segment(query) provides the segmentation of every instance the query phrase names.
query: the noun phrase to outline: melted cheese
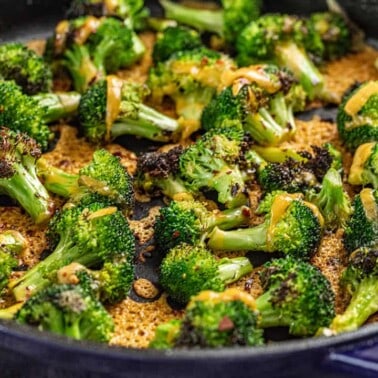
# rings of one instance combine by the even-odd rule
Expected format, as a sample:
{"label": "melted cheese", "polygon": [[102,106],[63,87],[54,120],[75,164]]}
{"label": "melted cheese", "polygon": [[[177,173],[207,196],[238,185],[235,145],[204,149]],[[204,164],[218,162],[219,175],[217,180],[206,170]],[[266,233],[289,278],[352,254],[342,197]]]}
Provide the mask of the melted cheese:
{"label": "melted cheese", "polygon": [[91,34],[95,33],[102,22],[102,20],[92,16],[88,16],[84,24],[76,31],[74,40],[76,44],[83,45],[87,40]]}
{"label": "melted cheese", "polygon": [[242,301],[243,303],[254,311],[256,310],[256,305],[255,301],[253,297],[247,293],[235,288],[230,288],[221,293],[216,292],[212,291],[201,291],[197,296],[192,297],[191,301],[187,307],[193,306],[196,301],[209,301],[215,304],[223,302]]}
{"label": "melted cheese", "polygon": [[123,81],[117,77],[112,75],[107,77],[107,96],[106,117],[105,121],[106,125],[106,134],[105,138],[107,142],[111,140],[111,129],[114,122],[117,118],[119,114],[120,110],[121,98],[122,91]]}
{"label": "melted cheese", "polygon": [[59,284],[72,284],[76,285],[80,282],[78,277],[77,276],[78,272],[87,269],[82,265],[78,263],[74,262],[58,270],[57,275],[57,279]]}
{"label": "melted cheese", "polygon": [[108,14],[114,14],[119,4],[119,1],[117,0],[105,0],[104,3],[107,15]]}
{"label": "melted cheese", "polygon": [[87,219],[90,220],[97,219],[95,218],[111,215],[117,212],[117,208],[115,207],[110,207],[102,209],[90,214]]}
{"label": "melted cheese", "polygon": [[362,108],[372,95],[378,94],[378,81],[372,81],[360,88],[348,101],[345,106],[345,112],[352,117],[356,115]]}
{"label": "melted cheese", "polygon": [[367,143],[358,147],[354,156],[353,161],[348,179],[348,182],[352,185],[362,185],[363,183],[362,173],[363,173],[365,165],[371,154],[372,150],[376,143]]}
{"label": "melted cheese", "polygon": [[255,83],[264,89],[269,93],[274,93],[281,89],[281,83],[277,82],[273,82],[270,78],[264,71],[260,65],[245,67],[235,71],[227,70],[224,71],[221,77],[221,84],[224,88],[233,85],[233,94],[236,95],[245,84]]}
{"label": "melted cheese", "polygon": [[366,188],[361,191],[360,195],[361,201],[364,207],[366,216],[370,221],[373,221],[378,222],[378,206],[375,199],[373,192],[373,190],[371,189]]}
{"label": "melted cheese", "polygon": [[55,35],[54,48],[56,53],[61,55],[64,51],[68,32],[69,32],[70,26],[69,22],[67,20],[63,20],[57,24],[55,31]]}

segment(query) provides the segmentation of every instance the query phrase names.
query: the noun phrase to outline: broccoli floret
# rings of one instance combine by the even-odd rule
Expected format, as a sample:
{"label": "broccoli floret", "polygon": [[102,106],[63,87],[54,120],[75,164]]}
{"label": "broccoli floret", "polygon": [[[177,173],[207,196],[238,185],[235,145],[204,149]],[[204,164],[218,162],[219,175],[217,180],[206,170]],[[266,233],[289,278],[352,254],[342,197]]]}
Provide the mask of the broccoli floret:
{"label": "broccoli floret", "polygon": [[68,285],[53,285],[38,293],[25,302],[21,309],[16,313],[15,320],[19,323],[37,326],[40,331],[47,331],[62,335],[79,340],[88,340],[100,342],[108,342],[114,330],[114,324],[112,319],[100,302],[85,292],[80,286]]}
{"label": "broccoli floret", "polygon": [[138,158],[138,162],[136,182],[137,187],[150,194],[158,196],[162,194],[172,199],[178,196],[192,198],[192,196],[181,179],[177,175],[179,168],[179,158],[184,150],[180,145],[171,149],[167,152],[161,152],[159,151],[143,153]]}
{"label": "broccoli floret", "polygon": [[230,208],[236,207],[246,203],[247,199],[245,192],[245,188],[244,177],[236,163],[241,151],[241,147],[240,140],[231,139],[227,135],[208,132],[182,153],[180,157],[179,166],[179,175],[182,179],[187,187],[193,192],[197,192],[204,188],[210,190],[214,190],[218,195],[218,201]]}
{"label": "broccoli floret", "polygon": [[81,169],[78,175],[68,173],[51,165],[43,158],[39,159],[37,163],[37,174],[43,181],[46,188],[51,192],[66,198],[70,198],[70,202],[78,202],[85,195],[89,192],[95,193],[108,199],[113,204],[118,206],[123,209],[131,210],[134,200],[132,180],[124,167],[120,164],[120,159],[104,149],[95,151],[93,155],[93,159],[88,165]]}
{"label": "broccoli floret", "polygon": [[219,292],[223,291],[226,285],[239,280],[239,279],[252,271],[252,266],[247,257],[227,258],[217,260],[208,250],[201,246],[194,246],[186,244],[181,244],[170,250],[161,263],[160,272],[160,283],[164,289],[172,299],[181,304],[186,304],[190,299],[193,296],[204,290],[211,290]]}
{"label": "broccoli floret", "polygon": [[[175,340],[176,340],[179,334],[182,321],[177,319],[173,319],[169,321],[160,325],[156,328],[154,337],[149,344],[149,348],[154,349],[160,350],[171,349],[174,347]],[[1,311],[0,314],[1,317]]]}
{"label": "broccoli floret", "polygon": [[207,234],[216,226],[225,230],[248,224],[250,217],[250,209],[245,206],[239,208],[221,211],[217,210],[213,211],[208,210],[202,202],[192,200],[190,201],[173,201],[166,207],[160,208],[160,215],[155,224],[155,239],[158,246],[161,250],[166,251],[182,243],[190,245],[196,245],[205,239]]}
{"label": "broccoli floret", "polygon": [[315,334],[319,328],[328,326],[331,322],[335,314],[334,305],[334,294],[329,282],[319,269],[306,262],[300,261],[291,257],[286,257],[266,263],[260,273],[260,277],[264,292],[256,301],[257,309],[260,315],[259,327],[265,328],[281,326],[288,327],[291,334],[299,336],[309,336]]}
{"label": "broccoli floret", "polygon": [[337,315],[331,323],[330,328],[333,333],[338,333],[355,330],[362,326],[369,317],[378,311],[378,300],[377,296],[378,290],[378,281],[377,277],[378,273],[378,245],[359,248],[350,255],[347,268],[344,272],[341,279],[341,283],[352,296],[348,306],[344,313]]}
{"label": "broccoli floret", "polygon": [[36,223],[44,223],[54,214],[54,206],[47,191],[38,178],[36,172],[36,161],[41,156],[41,152],[36,142],[25,134],[16,133],[6,128],[0,128],[0,193],[5,194],[9,196],[20,204]]}
{"label": "broccoli floret", "polygon": [[145,51],[145,47],[133,30],[120,20],[113,18],[96,18],[92,16],[88,16],[69,21],[62,21],[56,28],[55,34],[49,44],[49,55],[60,60],[60,62],[69,72],[72,78],[75,89],[81,93],[85,91],[91,83],[97,80],[105,77],[107,73],[112,73],[121,68],[127,67],[137,62],[143,55]]}
{"label": "broccoli floret", "polygon": [[195,28],[202,32],[211,32],[216,34],[223,38],[231,47],[235,42],[237,37],[245,26],[253,20],[257,19],[260,14],[262,4],[262,0],[222,0],[222,9],[210,10],[192,8],[178,4],[168,0],[159,0],[164,9],[166,17]]}
{"label": "broccoli floret", "polygon": [[261,224],[252,228],[242,229],[231,231],[223,231],[216,227],[214,229],[209,236],[208,246],[215,251],[232,251],[245,250],[269,252],[278,251],[302,260],[308,260],[318,248],[321,239],[324,220],[316,206],[302,200],[300,195],[296,194],[292,195],[285,193],[278,193],[272,197],[270,209],[264,208],[270,212],[265,216],[265,221]]}
{"label": "broccoli floret", "polygon": [[362,190],[360,194],[355,197],[353,203],[353,213],[346,226],[344,236],[344,245],[346,249],[350,253],[361,247],[370,246],[374,244],[378,237],[378,191],[366,188]]}
{"label": "broccoli floret", "polygon": [[82,96],[79,107],[79,120],[84,134],[91,142],[97,142],[108,141],[119,136],[129,134],[146,138],[150,140],[168,142],[172,137],[173,133],[177,132],[179,128],[179,122],[159,112],[148,106],[143,104],[143,100],[149,92],[147,87],[139,84],[123,81],[114,77],[110,77],[106,80],[101,80],[89,88]]}
{"label": "broccoli floret", "polygon": [[332,168],[326,173],[323,179],[321,189],[319,193],[311,191],[307,194],[307,198],[319,208],[323,216],[327,227],[333,229],[341,227],[344,228],[352,212],[351,202],[347,193],[344,189],[341,175],[336,169]]}
{"label": "broccoli floret", "polygon": [[133,266],[128,259],[119,259],[117,256],[114,261],[109,261],[105,262],[102,268],[98,270],[91,270],[80,264],[74,262],[58,270],[57,275],[58,284],[78,284],[89,293],[95,296],[103,303],[113,303],[118,302],[126,298],[130,291],[134,277],[134,270]]}
{"label": "broccoli floret", "polygon": [[11,230],[7,230],[0,233],[0,292],[7,286],[10,276],[14,268],[18,266],[18,258],[27,247],[27,243],[25,239],[19,232]]}
{"label": "broccoli floret", "polygon": [[160,34],[158,34],[157,40],[154,46],[152,56],[155,63],[159,62],[163,62],[167,60],[174,54],[178,52],[183,51],[193,50],[201,47],[202,43],[200,35],[194,30],[181,26],[169,26],[163,30]]}
{"label": "broccoli floret", "polygon": [[304,102],[305,94],[296,83],[292,75],[288,72],[273,65],[258,65],[241,69],[232,74],[232,82],[224,82],[228,87],[212,100],[202,113],[201,123],[204,130],[216,129],[225,120],[237,120],[241,122],[244,128],[260,145],[276,145],[293,136],[296,130],[296,126],[293,113],[294,107],[301,107]]}
{"label": "broccoli floret", "polygon": [[129,262],[131,265],[134,255],[135,245],[134,238],[127,221],[123,214],[114,207],[104,207],[103,203],[98,202],[64,209],[52,219],[48,232],[53,251],[48,257],[34,266],[22,277],[12,282],[13,294],[17,300],[23,300],[33,293],[45,288],[55,280],[58,269],[73,262],[79,263],[89,268],[96,267],[116,259]]}
{"label": "broccoli floret", "polygon": [[370,81],[360,85],[354,90],[345,96],[342,103],[339,107],[337,118],[337,125],[340,137],[350,150],[354,150],[362,144],[372,142],[378,142],[378,82]]}
{"label": "broccoli floret", "polygon": [[[282,149],[277,148],[273,149],[263,149],[254,147],[254,150],[250,150],[245,153],[244,158],[245,164],[256,167],[258,181],[264,191],[271,192],[279,190],[291,193],[301,192],[304,193],[311,189],[318,190],[325,175],[334,163],[334,158],[329,152],[327,148],[313,146],[313,154],[306,151],[296,153]],[[270,161],[274,160],[274,162],[269,162],[264,160],[259,153],[267,157]]]}
{"label": "broccoli floret", "polygon": [[175,340],[175,347],[193,348],[193,347],[216,348],[231,346],[254,346],[263,344],[262,331],[257,328],[258,316],[254,299],[248,294],[235,289],[229,289],[222,293],[218,293],[210,291],[205,291],[194,297],[188,305],[186,311],[179,334]]}
{"label": "broccoli floret", "polygon": [[69,17],[79,17],[89,15],[98,17],[105,16],[115,16],[125,20],[131,26],[136,29],[140,29],[145,23],[145,18],[149,15],[149,11],[144,5],[144,0],[114,0],[110,1],[98,0],[72,0],[68,13]]}
{"label": "broccoli floret", "polygon": [[322,13],[315,13],[311,15],[308,21],[310,29],[314,30],[321,38],[323,45],[323,49],[321,49],[322,54],[319,55],[319,49],[315,50],[311,43],[306,43],[306,50],[312,53],[321,60],[335,60],[347,54],[351,50],[352,42],[351,32],[348,24],[342,15],[334,12],[324,12]]}
{"label": "broccoli floret", "polygon": [[4,80],[14,80],[23,90],[27,95],[33,95],[42,92],[49,92],[52,88],[52,73],[46,62],[32,50],[29,49],[21,43],[9,43],[0,46],[0,78]]}
{"label": "broccoli floret", "polygon": [[0,124],[9,128],[15,131],[24,132],[37,141],[41,146],[43,150],[47,149],[49,142],[53,136],[46,123],[54,122],[60,118],[67,117],[74,115],[78,107],[80,96],[76,93],[59,93],[55,94],[51,93],[29,96],[22,93],[21,88],[12,81],[0,81],[0,105],[1,109],[0,116]]}
{"label": "broccoli floret", "polygon": [[263,16],[247,25],[239,36],[236,46],[238,53],[238,63],[243,66],[261,62],[274,62],[290,69],[301,84],[311,99],[318,97],[330,99],[330,95],[325,93],[324,84],[324,78],[310,59],[303,47],[309,43],[313,46],[322,47],[322,42],[319,36],[309,26],[304,20],[294,16],[273,14]]}
{"label": "broccoli floret", "polygon": [[348,179],[348,182],[353,185],[364,185],[362,186],[370,185],[374,187],[372,188],[378,189],[378,142],[368,143],[359,146],[356,151],[353,160]]}
{"label": "broccoli floret", "polygon": [[160,62],[153,68],[149,71],[148,85],[151,89],[153,102],[161,103],[166,96],[171,98],[175,102],[177,114],[186,120],[190,120],[195,124],[192,128],[199,128],[199,122],[203,108],[208,104],[216,93],[224,72],[233,69],[235,66],[234,62],[227,56],[206,48],[194,49],[196,50],[178,52],[172,55],[170,59],[164,62]]}

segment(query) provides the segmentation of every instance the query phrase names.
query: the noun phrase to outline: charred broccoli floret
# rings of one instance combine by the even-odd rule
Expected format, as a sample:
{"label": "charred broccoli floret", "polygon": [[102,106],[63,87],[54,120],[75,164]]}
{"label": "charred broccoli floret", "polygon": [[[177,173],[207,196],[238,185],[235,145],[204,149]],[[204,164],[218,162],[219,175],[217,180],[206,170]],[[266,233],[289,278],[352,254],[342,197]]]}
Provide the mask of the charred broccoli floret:
{"label": "charred broccoli floret", "polygon": [[345,96],[342,103],[339,108],[337,118],[337,126],[341,138],[349,149],[354,150],[362,144],[373,142],[378,142],[378,82],[370,81],[360,85],[354,90]]}
{"label": "charred broccoli floret", "polygon": [[320,36],[312,29],[310,24],[306,24],[305,20],[292,16],[286,15],[270,14],[261,17],[244,28],[237,41],[238,61],[240,65],[245,66],[261,62],[274,62],[290,69],[301,84],[311,99],[315,97],[330,98],[329,94],[325,93],[324,84],[324,78],[313,63],[305,50],[304,46],[308,45],[315,46],[320,50],[323,45]]}
{"label": "charred broccoli floret", "polygon": [[353,185],[361,185],[366,186],[370,185],[374,187],[372,188],[378,189],[378,142],[374,142],[370,143],[367,143],[359,146],[356,151],[353,160],[348,179],[348,182]]}
{"label": "charred broccoli floret", "polygon": [[38,178],[36,172],[36,161],[41,156],[41,152],[36,142],[25,134],[16,133],[6,128],[0,128],[0,193],[5,194],[9,196],[20,204],[36,223],[44,223],[54,214],[54,206],[47,191]]}
{"label": "charred broccoli floret", "polygon": [[46,287],[56,280],[57,270],[73,262],[81,264],[89,268],[101,266],[107,262],[116,260],[131,264],[134,256],[134,238],[126,219],[116,207],[105,207],[101,202],[65,208],[51,220],[48,232],[49,238],[53,249],[51,254],[45,259],[34,266],[22,277],[12,282],[12,290],[16,300],[23,300],[31,294]]}
{"label": "charred broccoli floret", "polygon": [[217,348],[235,346],[252,346],[261,345],[264,343],[261,330],[257,328],[257,324],[258,316],[254,299],[249,294],[233,289],[229,289],[224,292],[220,293],[209,291],[205,291],[192,298],[186,309],[185,315],[182,321],[173,320],[166,324],[161,325],[157,328],[155,338],[150,344],[150,348],[160,349],[181,348]]}
{"label": "charred broccoli floret", "polygon": [[344,228],[352,212],[351,202],[347,193],[344,189],[341,175],[336,169],[332,168],[326,173],[323,179],[321,189],[319,193],[311,191],[307,194],[307,198],[318,207],[324,217],[325,223],[328,228],[337,228],[339,227]]}
{"label": "charred broccoli floret", "polygon": [[15,319],[18,323],[36,326],[41,331],[48,331],[75,339],[80,340],[88,340],[100,342],[109,342],[114,329],[114,324],[112,319],[100,302],[84,291],[80,286],[68,285],[54,285],[39,292],[28,300],[16,314]]}
{"label": "charred broccoli floret", "polygon": [[229,208],[236,207],[246,203],[247,199],[245,192],[245,187],[244,178],[236,162],[241,152],[240,141],[234,138],[240,136],[239,132],[229,129],[229,135],[210,132],[206,133],[194,144],[187,148],[181,155],[179,161],[179,174],[187,187],[193,192],[198,192],[202,189],[213,190],[218,194],[217,198],[220,203],[224,204]]}
{"label": "charred broccoli floret", "polygon": [[75,90],[82,93],[95,81],[105,77],[107,73],[112,73],[121,68],[127,67],[138,61],[143,55],[145,51],[145,47],[134,31],[123,22],[115,18],[96,18],[92,16],[88,16],[68,21],[61,21],[56,28],[55,34],[50,41],[49,55],[53,55],[49,59],[58,59],[63,66],[67,69],[71,76]]}
{"label": "charred broccoli floret", "polygon": [[46,123],[54,122],[59,119],[73,115],[78,108],[80,96],[76,93],[54,93],[41,94],[34,96],[29,96],[22,93],[21,88],[12,81],[0,81],[0,105],[1,109],[0,116],[0,124],[13,130],[26,133],[40,144],[43,150],[46,150],[51,139],[52,135]]}
{"label": "charred broccoli floret", "polygon": [[345,55],[351,50],[352,44],[352,38],[350,29],[348,24],[343,16],[334,12],[323,12],[321,13],[315,13],[311,15],[308,21],[310,25],[309,28],[315,31],[321,38],[323,45],[323,49],[320,49],[321,54],[319,56],[319,49],[313,50],[314,46],[310,43],[306,44],[306,50],[313,54],[321,60],[332,60],[340,58]]}
{"label": "charred broccoli floret", "polygon": [[361,247],[370,246],[377,242],[378,234],[378,191],[366,188],[362,190],[360,194],[355,197],[353,203],[353,212],[346,226],[344,236],[344,245],[346,249],[350,253]]}
{"label": "charred broccoli floret", "polygon": [[235,43],[237,37],[245,26],[251,21],[257,18],[260,14],[262,4],[262,0],[222,0],[222,9],[211,10],[192,8],[167,0],[159,0],[164,9],[166,17],[195,28],[202,32],[210,32],[218,35],[224,39],[227,44],[231,45]]}
{"label": "charred broccoli floret", "polygon": [[241,69],[232,73],[232,80],[225,80],[224,84],[228,87],[212,100],[204,110],[201,119],[202,126],[205,130],[216,129],[226,120],[237,120],[241,122],[244,128],[260,145],[276,145],[293,136],[296,130],[296,126],[293,111],[295,109],[303,108],[305,100],[305,94],[300,86],[298,86],[290,73],[273,65],[257,65]]}
{"label": "charred broccoli floret", "polygon": [[264,292],[256,301],[257,309],[259,312],[259,326],[265,328],[281,326],[288,327],[291,334],[299,336],[309,336],[315,334],[319,328],[328,326],[331,322],[335,314],[334,305],[334,294],[329,282],[319,269],[306,262],[303,262],[291,257],[286,257],[266,263],[261,271],[260,276]]}
{"label": "charred broccoli floret", "polygon": [[202,43],[200,35],[196,31],[183,26],[169,26],[163,30],[160,34],[158,34],[156,43],[154,44],[152,56],[155,63],[162,62],[166,61],[174,54],[181,51],[187,51],[196,49],[201,47]]}
{"label": "charred broccoli floret", "polygon": [[161,152],[159,151],[143,153],[138,158],[138,174],[136,178],[136,184],[138,188],[152,195],[156,194],[158,195],[162,194],[172,199],[179,195],[192,198],[192,196],[181,179],[177,176],[179,169],[179,158],[183,151],[182,146],[178,146],[171,149],[167,152]]}
{"label": "charred broccoli floret", "polygon": [[378,290],[378,247],[376,243],[375,246],[359,248],[350,255],[347,269],[344,272],[341,281],[342,284],[352,296],[348,306],[344,313],[337,315],[331,323],[330,328],[334,333],[338,333],[355,330],[362,326],[369,317],[378,311],[378,300],[377,296]]}
{"label": "charred broccoli floret", "polygon": [[170,249],[182,243],[190,245],[196,245],[204,240],[207,234],[216,226],[225,230],[230,229],[244,225],[248,225],[250,218],[250,209],[245,206],[239,208],[221,211],[211,211],[206,208],[204,204],[198,201],[190,200],[184,201],[173,201],[167,206],[160,209],[160,215],[155,224],[155,239],[159,248],[165,251]]}
{"label": "charred broccoli floret", "polygon": [[29,49],[21,43],[9,43],[0,46],[0,79],[5,80],[14,80],[23,90],[27,95],[33,95],[42,92],[49,92],[52,88],[52,74],[51,70],[46,62],[32,50]]}
{"label": "charred broccoli floret", "polygon": [[231,231],[223,231],[216,227],[214,229],[209,236],[208,246],[215,251],[232,251],[245,250],[269,252],[278,251],[301,260],[308,260],[318,248],[321,238],[324,220],[316,206],[302,200],[300,195],[296,194],[292,195],[285,193],[279,193],[272,196],[270,206],[265,206],[264,211],[268,212],[263,223],[257,226],[250,228]]}
{"label": "charred broccoli floret", "polygon": [[[170,59],[164,62],[158,63],[156,67],[152,68],[149,73],[148,84],[151,89],[153,102],[161,103],[166,96],[171,98],[175,102],[177,114],[187,120],[192,120],[194,123],[199,122],[203,108],[207,105],[216,93],[222,77],[225,71],[230,70],[236,66],[229,57],[214,51],[204,48],[194,50],[178,52],[172,55]],[[199,127],[198,123],[194,129]]]}
{"label": "charred broccoli floret", "polygon": [[186,244],[181,244],[170,250],[161,263],[160,272],[160,283],[169,296],[178,303],[185,304],[189,301],[191,297],[204,290],[211,290],[219,292],[224,290],[226,285],[239,280],[239,279],[252,271],[252,266],[247,257],[225,258],[218,260],[206,249],[202,246],[194,246]]}
{"label": "charred broccoli floret", "polygon": [[72,0],[68,13],[69,17],[80,17],[90,15],[98,17],[105,16],[115,16],[125,20],[130,25],[135,29],[139,29],[144,24],[145,20],[149,13],[148,9],[144,5],[144,0],[114,0],[110,1],[98,0]]}
{"label": "charred broccoli floret", "polygon": [[78,175],[68,173],[51,165],[43,158],[39,159],[37,163],[37,174],[42,179],[45,186],[50,192],[54,193],[66,198],[70,198],[70,202],[78,202],[84,196],[89,193],[96,193],[123,209],[130,210],[134,201],[132,180],[124,167],[120,164],[120,159],[104,149],[95,151],[93,155],[93,159],[88,165],[81,169]]}
{"label": "charred broccoli floret", "polygon": [[122,135],[133,135],[146,138],[151,140],[167,142],[172,138],[172,134],[178,131],[179,127],[179,123],[175,120],[159,112],[148,106],[143,104],[143,100],[149,92],[147,87],[139,84],[124,81],[120,80],[115,77],[108,77],[108,79],[99,81],[88,89],[82,96],[79,107],[79,118],[82,130],[85,136],[91,141],[96,143],[110,140]]}

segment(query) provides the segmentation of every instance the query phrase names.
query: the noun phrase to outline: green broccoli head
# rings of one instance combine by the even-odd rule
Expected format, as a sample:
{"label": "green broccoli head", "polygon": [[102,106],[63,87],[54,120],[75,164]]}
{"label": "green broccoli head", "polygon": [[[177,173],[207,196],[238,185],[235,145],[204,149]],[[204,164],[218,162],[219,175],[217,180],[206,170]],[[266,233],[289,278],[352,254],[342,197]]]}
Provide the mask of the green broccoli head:
{"label": "green broccoli head", "polygon": [[211,32],[216,34],[223,38],[231,47],[237,37],[244,27],[251,21],[257,18],[260,14],[262,3],[260,0],[238,0],[234,1],[230,0],[222,0],[222,9],[211,10],[195,9],[166,0],[161,0],[160,2],[164,9],[166,18],[172,19],[176,21],[190,26],[202,32]]}
{"label": "green broccoli head", "polygon": [[339,108],[337,118],[337,126],[341,138],[349,149],[354,150],[360,146],[361,144],[378,141],[378,82],[371,81],[362,84],[345,96]]}
{"label": "green broccoli head", "polygon": [[[18,260],[7,250],[0,245],[0,292],[2,292],[6,287],[8,285],[9,279],[13,270],[18,266]],[[0,233],[0,237],[2,236]]]}
{"label": "green broccoli head", "polygon": [[49,142],[52,138],[52,134],[48,127],[44,121],[44,109],[38,105],[38,103],[35,99],[22,93],[21,88],[12,81],[0,81],[0,106],[2,110],[0,113],[0,125],[5,126],[15,131],[26,133],[40,144],[43,150],[47,149]]}
{"label": "green broccoli head", "polygon": [[359,146],[356,151],[353,160],[348,179],[348,182],[353,185],[361,185],[366,186],[370,185],[377,190],[378,186],[378,142],[374,142],[370,143],[366,143]]}
{"label": "green broccoli head", "polygon": [[370,246],[374,244],[378,237],[378,194],[377,190],[366,188],[361,191],[361,193],[356,196],[353,202],[353,213],[346,225],[343,242],[346,249],[350,253],[361,247]]}
{"label": "green broccoli head", "polygon": [[231,139],[225,134],[210,133],[204,135],[192,145],[184,151],[180,157],[179,168],[179,174],[187,187],[193,192],[197,192],[203,188],[216,191],[218,194],[218,201],[230,208],[239,206],[247,202],[245,191],[244,177],[235,163],[238,159],[241,151],[241,145],[239,140]]}
{"label": "green broccoli head", "polygon": [[27,95],[33,95],[42,92],[49,92],[52,88],[52,74],[51,70],[45,61],[32,50],[19,43],[9,43],[0,46],[0,78],[4,80],[14,80],[23,90]]}
{"label": "green broccoli head", "polygon": [[164,29],[162,33],[158,35],[157,40],[154,46],[152,55],[154,63],[162,62],[166,61],[174,54],[180,51],[194,50],[201,47],[202,43],[200,35],[196,31],[186,27],[182,26],[171,26]]}
{"label": "green broccoli head", "polygon": [[343,313],[336,316],[330,326],[330,330],[334,333],[338,333],[356,330],[366,322],[369,317],[378,311],[378,300],[377,296],[378,282],[377,276],[378,272],[378,252],[376,243],[368,247],[362,247],[353,252],[349,257],[348,265],[341,278],[341,283],[349,292],[352,296],[347,308]]}
{"label": "green broccoli head", "polygon": [[42,331],[47,331],[62,335],[79,340],[87,340],[99,342],[108,342],[110,339],[114,330],[114,324],[112,319],[100,302],[85,292],[80,286],[68,285],[53,285],[31,297],[16,314],[15,319],[18,323],[36,326]]}
{"label": "green broccoli head", "polygon": [[191,348],[195,347],[212,348],[228,347],[233,346],[254,346],[263,344],[262,331],[257,328],[258,315],[256,309],[255,302],[252,297],[245,293],[234,289],[229,289],[222,293],[218,293],[210,291],[201,292],[198,296],[193,297],[191,301],[187,307],[185,316],[182,322],[180,331],[175,341],[175,347],[182,347]]}
{"label": "green broccoli head", "polygon": [[323,49],[320,51],[323,53],[319,55],[319,51],[314,50],[313,44],[306,44],[306,49],[322,60],[332,60],[337,59],[347,54],[351,50],[352,44],[351,32],[348,24],[343,16],[337,13],[331,12],[325,12],[321,13],[315,13],[311,15],[308,21],[309,25],[320,37],[322,41]]}
{"label": "green broccoli head", "polygon": [[169,141],[172,137],[173,133],[179,130],[179,123],[175,120],[143,104],[144,98],[148,95],[149,91],[147,87],[140,84],[124,81],[112,76],[104,80],[100,80],[89,88],[83,95],[80,101],[79,108],[79,119],[84,135],[91,141],[95,143],[104,142],[109,142],[110,140],[122,135],[133,135],[157,141]]}
{"label": "green broccoli head", "polygon": [[257,307],[260,314],[260,321],[259,325],[264,328],[270,327],[283,326],[289,327],[289,332],[294,335],[301,336],[307,336],[315,334],[318,328],[328,326],[331,322],[335,314],[334,305],[334,295],[330,283],[317,268],[306,262],[303,262],[291,257],[287,257],[283,259],[277,259],[271,262],[266,263],[261,271],[260,276],[264,292],[256,301]]}
{"label": "green broccoli head", "polygon": [[160,283],[169,296],[177,302],[181,304],[186,304],[190,299],[193,296],[204,290],[223,291],[226,285],[239,279],[243,276],[252,271],[252,266],[248,259],[243,257],[230,259],[226,258],[218,260],[207,250],[201,246],[193,246],[186,244],[182,244],[170,250],[162,262],[160,269]]}
{"label": "green broccoli head", "polygon": [[81,264],[89,268],[102,266],[107,262],[118,261],[132,261],[135,250],[135,241],[126,219],[121,212],[114,207],[105,207],[108,205],[100,202],[87,201],[90,203],[79,204],[64,209],[52,219],[48,231],[52,252],[47,258],[37,264],[22,277],[11,284],[13,293],[17,300],[22,300],[32,292],[36,292],[44,288],[53,282],[59,269],[74,262]]}
{"label": "green broccoli head", "polygon": [[181,320],[174,319],[162,324],[161,324],[156,328],[154,337],[149,344],[149,348],[154,349],[161,350],[172,349],[177,338],[179,334],[181,325],[182,324]]}
{"label": "green broccoli head", "polygon": [[321,238],[324,221],[322,216],[316,206],[301,199],[301,195],[297,194],[288,194],[284,192],[278,192],[270,197],[269,204],[265,203],[264,210],[268,212],[263,223],[257,226],[250,228],[231,231],[222,231],[218,228],[214,228],[209,237],[208,246],[215,251],[232,251],[245,250],[271,252],[278,251],[301,260],[308,260],[318,248]]}

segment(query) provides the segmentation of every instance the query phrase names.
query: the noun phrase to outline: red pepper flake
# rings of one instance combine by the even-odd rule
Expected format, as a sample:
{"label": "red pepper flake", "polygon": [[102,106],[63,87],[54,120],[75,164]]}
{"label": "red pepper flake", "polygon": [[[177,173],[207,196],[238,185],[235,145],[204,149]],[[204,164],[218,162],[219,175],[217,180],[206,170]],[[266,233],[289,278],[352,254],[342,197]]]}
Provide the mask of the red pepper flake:
{"label": "red pepper flake", "polygon": [[232,330],[235,326],[233,322],[229,317],[225,316],[220,322],[218,326],[218,329],[220,332]]}

